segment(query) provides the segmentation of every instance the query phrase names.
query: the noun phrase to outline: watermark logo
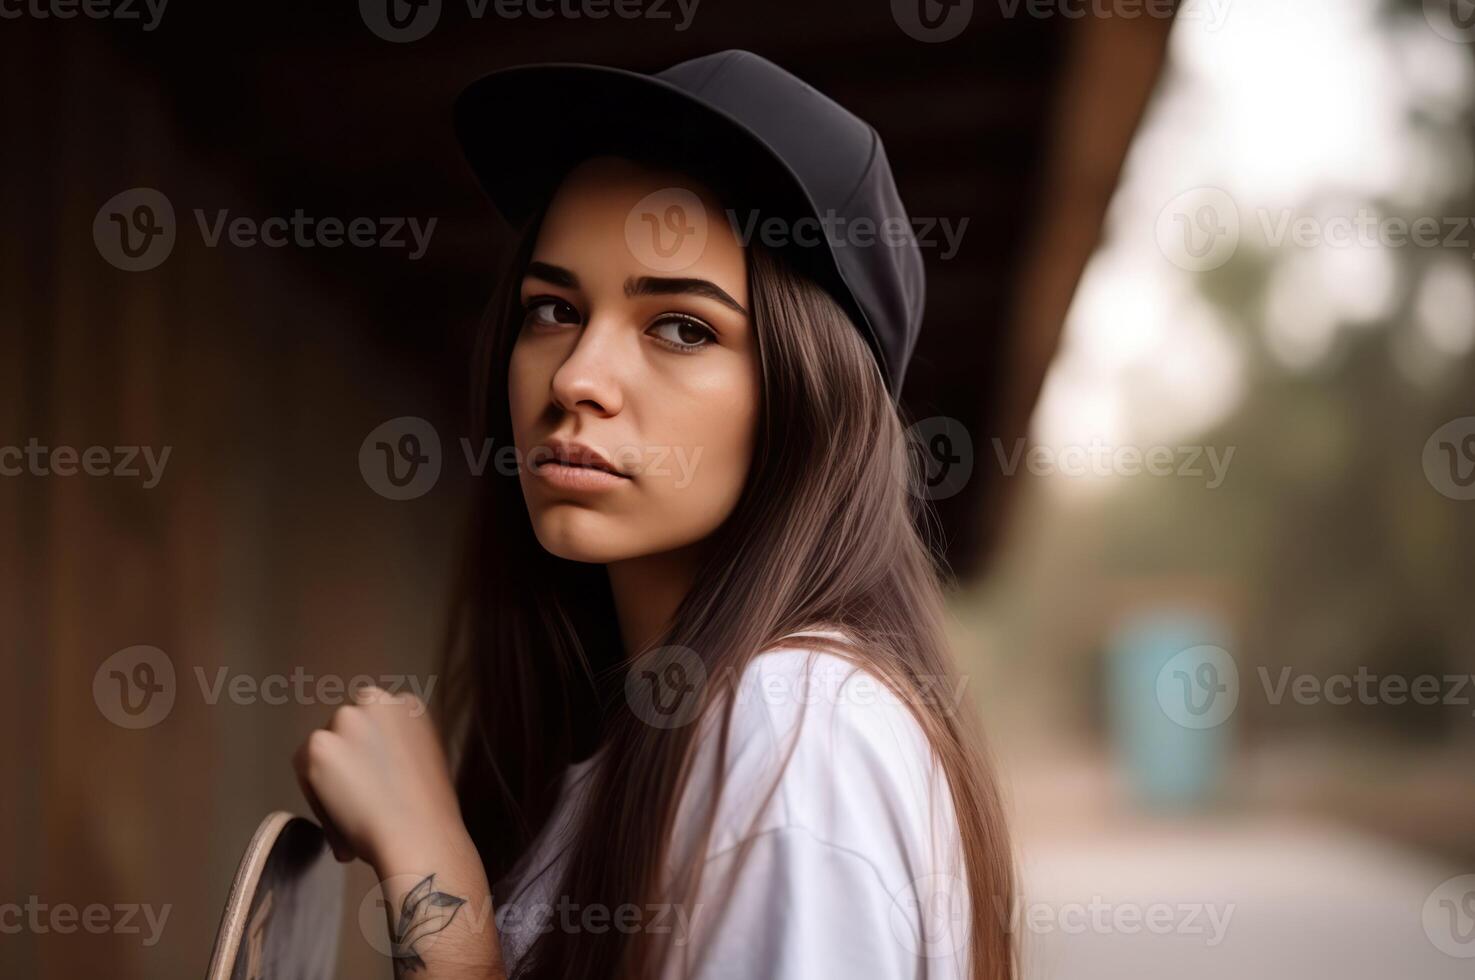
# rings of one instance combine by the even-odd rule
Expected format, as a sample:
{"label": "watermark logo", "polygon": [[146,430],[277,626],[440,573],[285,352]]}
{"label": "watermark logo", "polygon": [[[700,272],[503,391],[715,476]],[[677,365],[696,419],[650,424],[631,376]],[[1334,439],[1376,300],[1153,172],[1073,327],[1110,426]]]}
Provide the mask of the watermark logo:
{"label": "watermark logo", "polygon": [[1434,31],[1445,39],[1459,43],[1475,43],[1475,0],[1424,0],[1423,9],[1425,19]]}
{"label": "watermark logo", "polygon": [[922,705],[949,716],[961,708],[971,675],[962,673],[957,675],[920,673],[910,678],[911,686],[901,691],[871,672],[857,670],[847,661],[841,660],[830,665],[815,665],[798,674],[791,675],[784,672],[751,671],[742,673],[733,687],[736,692],[732,702],[739,707],[759,703],[776,707],[791,705],[809,706],[819,704],[868,707],[877,704],[895,706]]}
{"label": "watermark logo", "polygon": [[700,259],[705,249],[708,231],[706,209],[698,196],[687,188],[663,188],[645,196],[627,214],[624,229],[625,241],[632,256],[645,266],[663,272],[676,272],[688,268]]}
{"label": "watermark logo", "polygon": [[1240,216],[1238,208],[1231,196],[1220,188],[1204,187],[1188,190],[1174,197],[1161,211],[1155,224],[1155,236],[1160,251],[1172,263],[1188,271],[1201,272],[1213,270],[1227,263],[1237,248],[1240,236]]}
{"label": "watermark logo", "polygon": [[[1291,704],[1305,707],[1363,705],[1471,707],[1475,684],[1475,673],[1380,674],[1360,665],[1354,672],[1319,675],[1284,665],[1276,668],[1260,665],[1253,670],[1259,681],[1258,690],[1267,705],[1276,708]],[[1182,651],[1169,660],[1158,673],[1155,686],[1158,703],[1168,717],[1182,727],[1193,729],[1213,728],[1226,722],[1244,693],[1257,691],[1255,685],[1243,689],[1235,660],[1225,649],[1205,644]]]}
{"label": "watermark logo", "polygon": [[[441,473],[442,453],[438,432],[426,419],[406,415],[380,424],[365,438],[358,451],[361,476],[372,490],[389,499],[402,500],[417,498],[432,489]],[[693,484],[705,446],[626,445],[596,447],[619,473],[632,477],[674,477],[674,489],[684,489]],[[481,478],[490,466],[497,475],[511,478],[535,473],[538,465],[554,458],[553,451],[539,444],[524,454],[513,442],[497,447],[493,438],[484,438],[479,446],[464,435],[455,439],[470,477]]]}
{"label": "watermark logo", "polygon": [[1435,947],[1448,956],[1462,959],[1475,958],[1475,873],[1452,878],[1444,882],[1429,895],[1423,907],[1422,918],[1425,934]]}
{"label": "watermark logo", "polygon": [[144,729],[159,724],[169,715],[175,702],[176,688],[175,670],[171,659],[159,648],[146,645],[136,645],[120,650],[108,657],[95,672],[92,688],[94,701],[104,717],[117,726],[127,729]]}
{"label": "watermark logo", "polygon": [[[439,678],[435,674],[423,678],[406,674],[360,675],[312,674],[299,665],[287,673],[274,673],[258,676],[219,666],[211,673],[200,665],[191,668],[202,703],[213,708],[224,700],[237,705],[339,705],[363,702],[362,690],[375,690],[378,699],[394,703],[408,699],[411,717],[424,714]],[[122,649],[106,659],[93,676],[93,698],[101,714],[112,723],[128,730],[156,726],[171,713],[179,689],[173,660],[158,647],[140,645]]]}
{"label": "watermark logo", "polygon": [[909,472],[899,475],[913,495],[926,500],[946,499],[960,492],[971,478],[975,460],[971,435],[963,423],[950,417],[934,416],[917,421],[906,429],[907,451],[902,460]]}
{"label": "watermark logo", "polygon": [[1432,487],[1445,497],[1459,501],[1475,500],[1475,416],[1467,416],[1447,422],[1430,435],[1423,448],[1422,463],[1425,476]]}
{"label": "watermark logo", "polygon": [[[424,965],[424,957],[435,944],[440,934],[456,917],[466,903],[466,899],[439,891],[435,887],[435,875],[401,874],[388,877],[365,893],[358,909],[359,930],[374,950],[395,960],[395,973],[412,972]],[[395,907],[386,899],[392,895],[403,895],[400,903]],[[392,931],[388,928],[391,918],[394,924]]]}
{"label": "watermark logo", "polygon": [[420,40],[429,34],[440,20],[442,0],[358,0],[361,18],[372,33],[384,40],[396,43],[406,43]]}
{"label": "watermark logo", "polygon": [[891,8],[894,21],[903,32],[915,40],[927,43],[939,43],[951,40],[961,34],[971,21],[974,9],[974,0],[891,0]]}
{"label": "watermark logo", "polygon": [[1158,248],[1171,263],[1189,272],[1206,272],[1223,266],[1235,253],[1243,239],[1253,234],[1253,240],[1265,249],[1350,249],[1452,248],[1475,256],[1475,217],[1454,215],[1423,215],[1411,216],[1383,214],[1368,206],[1340,213],[1281,207],[1257,207],[1243,214],[1227,192],[1213,187],[1199,187],[1178,194],[1161,211],[1154,229]]}
{"label": "watermark logo", "polygon": [[314,675],[298,665],[289,673],[273,673],[260,677],[242,672],[234,673],[226,665],[215,668],[213,680],[202,666],[194,666],[193,671],[203,702],[213,708],[223,697],[235,705],[254,705],[260,703],[276,706],[292,703],[300,705],[338,705],[373,703],[408,703],[411,718],[424,715],[439,678],[434,674],[424,678],[409,674],[357,675],[347,678],[337,674]]}
{"label": "watermark logo", "polygon": [[[343,246],[405,250],[408,259],[415,262],[425,254],[438,219],[433,217],[423,221],[415,217],[351,218],[309,216],[300,208],[289,215],[270,216],[264,219],[232,214],[229,209],[216,209],[213,214],[197,207],[190,212],[204,247],[215,249],[224,244],[245,250],[260,245],[270,248],[335,248]],[[149,271],[161,265],[172,253],[178,233],[175,211],[168,197],[154,188],[140,187],[121,192],[103,204],[93,219],[93,240],[100,255],[114,267],[131,272]]]}
{"label": "watermark logo", "polygon": [[359,467],[366,484],[379,495],[391,500],[406,500],[421,497],[435,486],[441,471],[441,445],[437,431],[427,420],[413,416],[402,416],[382,423],[366,436],[359,450]]}
{"label": "watermark logo", "polygon": [[696,652],[686,647],[674,645],[656,648],[644,654],[630,666],[625,679],[625,692],[627,701],[636,717],[653,727],[667,729],[682,727],[695,719],[701,707],[703,690],[707,681],[706,666]]}
{"label": "watermark logo", "polygon": [[93,238],[100,255],[110,264],[123,271],[136,272],[153,269],[166,260],[173,249],[176,238],[175,214],[171,202],[161,191],[147,187],[136,187],[116,194],[100,207],[93,221]]}
{"label": "watermark logo", "polygon": [[1182,651],[1171,658],[1159,671],[1156,682],[1156,695],[1159,706],[1171,721],[1187,729],[1209,729],[1223,724],[1234,713],[1239,697],[1239,678],[1236,662],[1226,649],[1212,645],[1199,645]]}
{"label": "watermark logo", "polygon": [[894,894],[889,916],[893,934],[900,944],[911,954],[929,958],[954,955],[961,950],[969,935],[969,896],[966,882],[961,878],[950,874],[938,873],[921,877],[902,887]]}

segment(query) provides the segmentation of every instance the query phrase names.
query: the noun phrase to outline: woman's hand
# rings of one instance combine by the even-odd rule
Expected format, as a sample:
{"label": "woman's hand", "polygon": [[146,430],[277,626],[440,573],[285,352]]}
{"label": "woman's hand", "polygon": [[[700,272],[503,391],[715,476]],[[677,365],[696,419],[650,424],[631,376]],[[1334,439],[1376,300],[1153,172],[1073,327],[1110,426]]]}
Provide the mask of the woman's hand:
{"label": "woman's hand", "polygon": [[323,827],[336,856],[343,862],[362,857],[375,869],[385,908],[395,977],[423,973],[424,980],[482,980],[505,977],[489,889],[480,857],[463,824],[444,752],[423,701],[412,695],[391,695],[376,687],[355,690],[353,704],[337,708],[327,728],[312,732],[295,755],[295,766],[304,795]]}
{"label": "woman's hand", "polygon": [[466,833],[439,736],[423,701],[411,694],[392,695],[375,686],[355,689],[352,703],[336,708],[328,727],[312,732],[296,753],[294,763],[304,795],[323,827],[340,862],[362,858],[382,874],[393,873],[396,866],[414,862],[417,854],[474,851]]}

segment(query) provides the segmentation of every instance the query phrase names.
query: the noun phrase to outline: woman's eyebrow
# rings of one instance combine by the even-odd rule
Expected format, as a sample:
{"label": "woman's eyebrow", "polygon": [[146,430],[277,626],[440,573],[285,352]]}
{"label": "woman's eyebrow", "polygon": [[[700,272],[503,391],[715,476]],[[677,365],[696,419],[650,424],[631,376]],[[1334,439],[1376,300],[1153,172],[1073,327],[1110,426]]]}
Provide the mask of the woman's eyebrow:
{"label": "woman's eyebrow", "polygon": [[[626,279],[624,288],[625,296],[690,294],[712,299],[745,316],[749,312],[725,291],[709,280],[694,278],[642,277]],[[570,270],[547,262],[531,261],[524,274],[564,288],[579,289],[578,277]]]}
{"label": "woman's eyebrow", "polygon": [[530,261],[524,273],[524,277],[534,277],[554,285],[572,289],[578,289],[578,280],[576,275],[571,271],[562,267],[539,261]]}
{"label": "woman's eyebrow", "polygon": [[627,279],[625,286],[625,296],[653,295],[692,294],[712,299],[747,317],[748,311],[725,291],[710,281],[696,278],[641,277],[637,279]]}

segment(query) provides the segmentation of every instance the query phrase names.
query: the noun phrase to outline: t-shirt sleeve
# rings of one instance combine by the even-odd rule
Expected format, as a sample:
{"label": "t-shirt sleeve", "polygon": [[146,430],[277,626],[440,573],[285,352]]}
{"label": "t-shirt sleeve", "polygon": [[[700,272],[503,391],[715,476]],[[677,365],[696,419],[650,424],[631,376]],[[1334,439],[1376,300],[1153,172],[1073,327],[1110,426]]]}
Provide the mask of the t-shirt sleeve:
{"label": "t-shirt sleeve", "polygon": [[888,891],[877,868],[865,856],[822,840],[799,826],[766,831],[752,838],[745,853],[734,847],[708,859],[690,921],[673,929],[672,951],[663,975],[666,980],[819,980],[830,977],[907,978],[918,976],[917,957],[908,941],[909,917]]}
{"label": "t-shirt sleeve", "polygon": [[[778,692],[779,698],[750,696],[734,712],[731,745],[712,841],[705,853],[697,894],[681,902],[661,975],[664,980],[821,980],[856,977],[919,980],[959,977],[966,975],[968,925],[966,892],[948,789],[922,730],[904,705],[865,693],[866,678],[844,661],[795,655],[762,657],[752,673],[751,691]],[[688,786],[692,799],[709,799],[710,785]],[[692,830],[679,818],[677,838],[687,841]]]}

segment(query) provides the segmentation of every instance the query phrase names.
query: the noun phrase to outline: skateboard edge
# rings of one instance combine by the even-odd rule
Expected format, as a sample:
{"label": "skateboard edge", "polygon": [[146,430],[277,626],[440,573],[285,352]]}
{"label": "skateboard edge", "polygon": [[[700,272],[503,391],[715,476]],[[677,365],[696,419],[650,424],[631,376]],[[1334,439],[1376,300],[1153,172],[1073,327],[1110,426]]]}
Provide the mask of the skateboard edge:
{"label": "skateboard edge", "polygon": [[206,980],[229,980],[239,948],[249,908],[246,907],[254,893],[265,865],[263,858],[269,852],[285,826],[296,817],[287,811],[274,811],[264,818],[253,835],[237,867],[218,930]]}

